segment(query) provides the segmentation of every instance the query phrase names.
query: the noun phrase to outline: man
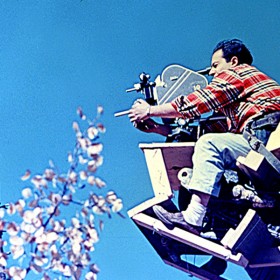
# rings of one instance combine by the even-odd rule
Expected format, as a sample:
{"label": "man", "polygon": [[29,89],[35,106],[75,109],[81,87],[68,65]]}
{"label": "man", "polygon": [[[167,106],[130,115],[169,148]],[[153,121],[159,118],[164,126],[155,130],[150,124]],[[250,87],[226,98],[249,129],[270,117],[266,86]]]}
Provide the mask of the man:
{"label": "man", "polygon": [[[257,117],[265,119],[271,113],[277,122],[255,130],[256,136],[265,143],[280,119],[280,86],[273,80],[252,66],[253,57],[247,47],[238,39],[220,41],[214,49],[211,62],[211,69],[209,74],[214,76],[212,82],[205,88],[194,92],[186,96],[180,96],[169,103],[156,106],[151,106],[143,100],[137,100],[130,110],[129,116],[132,122],[140,123],[152,117],[174,118],[178,117],[193,118],[214,110],[224,114],[228,120],[228,133],[211,133],[203,135],[196,143],[193,159],[193,175],[188,187],[192,194],[191,201],[186,210],[178,213],[169,213],[160,206],[154,206],[154,211],[160,220],[169,225],[176,225],[198,235],[206,211],[208,202],[211,196],[219,196],[221,179],[226,169],[234,169],[237,156],[245,156],[250,151],[250,146],[242,134],[247,125]],[[149,119],[146,128],[151,128],[154,124]],[[153,132],[160,132],[162,128],[158,127]]]}

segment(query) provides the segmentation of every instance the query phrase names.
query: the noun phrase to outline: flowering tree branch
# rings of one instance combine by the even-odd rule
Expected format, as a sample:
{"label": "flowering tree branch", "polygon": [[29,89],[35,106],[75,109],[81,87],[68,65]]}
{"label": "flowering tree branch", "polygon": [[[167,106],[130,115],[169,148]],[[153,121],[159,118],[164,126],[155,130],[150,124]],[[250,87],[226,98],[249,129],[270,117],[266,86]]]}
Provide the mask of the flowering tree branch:
{"label": "flowering tree branch", "polygon": [[104,214],[110,217],[112,212],[121,215],[122,201],[113,190],[101,195],[101,191],[107,184],[95,174],[104,161],[101,155],[103,146],[99,139],[100,133],[105,133],[105,127],[98,121],[104,110],[100,105],[97,109],[97,115],[94,120],[89,120],[79,107],[77,111],[81,122],[86,123],[84,131],[78,122],[73,123],[76,140],[75,146],[72,152],[68,154],[69,167],[66,173],[60,173],[57,167],[51,162],[49,167],[42,174],[32,175],[28,169],[21,179],[32,184],[22,190],[22,197],[14,203],[0,207],[0,230],[1,234],[5,231],[6,239],[1,239],[0,264],[8,277],[17,280],[23,279],[31,272],[41,275],[43,279],[47,280],[60,278],[96,280],[99,269],[92,259],[95,244],[99,241],[99,233],[104,227],[103,221],[96,217]]}

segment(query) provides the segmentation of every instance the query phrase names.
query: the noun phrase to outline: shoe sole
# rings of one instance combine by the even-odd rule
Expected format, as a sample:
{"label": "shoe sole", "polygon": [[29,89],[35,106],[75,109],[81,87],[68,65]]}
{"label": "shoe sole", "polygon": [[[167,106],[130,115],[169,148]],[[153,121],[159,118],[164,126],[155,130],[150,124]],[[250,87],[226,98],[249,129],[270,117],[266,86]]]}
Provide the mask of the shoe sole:
{"label": "shoe sole", "polygon": [[183,225],[179,223],[173,222],[175,223],[173,223],[168,220],[163,216],[162,211],[166,211],[167,212],[164,208],[158,205],[154,205],[156,206],[153,206],[153,210],[155,214],[169,229],[173,229],[176,226],[180,228],[196,235],[200,235],[199,231],[190,225],[189,224]]}

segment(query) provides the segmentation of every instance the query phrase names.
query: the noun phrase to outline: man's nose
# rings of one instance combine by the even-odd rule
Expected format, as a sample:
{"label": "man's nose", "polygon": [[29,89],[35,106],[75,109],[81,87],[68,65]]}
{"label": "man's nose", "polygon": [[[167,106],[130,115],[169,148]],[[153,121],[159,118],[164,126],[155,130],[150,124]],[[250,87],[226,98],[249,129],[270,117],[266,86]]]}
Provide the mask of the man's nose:
{"label": "man's nose", "polygon": [[209,75],[212,76],[216,75],[215,74],[215,70],[211,67],[210,72],[209,70]]}

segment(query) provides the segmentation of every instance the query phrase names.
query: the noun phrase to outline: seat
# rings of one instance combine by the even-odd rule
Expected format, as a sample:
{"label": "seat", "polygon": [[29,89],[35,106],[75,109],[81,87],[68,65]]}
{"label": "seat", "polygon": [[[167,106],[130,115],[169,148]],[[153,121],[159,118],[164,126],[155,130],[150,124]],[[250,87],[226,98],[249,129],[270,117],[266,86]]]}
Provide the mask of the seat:
{"label": "seat", "polygon": [[[241,171],[247,175],[253,183],[255,185],[263,189],[264,188],[267,190],[274,189],[280,186],[280,175],[279,170],[272,165],[265,155],[253,150],[251,150],[245,158],[241,156],[237,158],[237,165]],[[276,157],[276,162],[278,158],[278,162],[277,163],[279,167],[280,153],[280,123],[274,132],[271,133],[270,137],[266,146],[266,150]]]}

